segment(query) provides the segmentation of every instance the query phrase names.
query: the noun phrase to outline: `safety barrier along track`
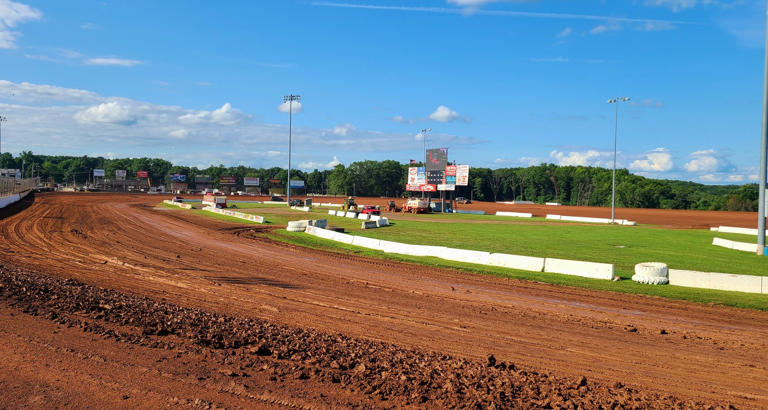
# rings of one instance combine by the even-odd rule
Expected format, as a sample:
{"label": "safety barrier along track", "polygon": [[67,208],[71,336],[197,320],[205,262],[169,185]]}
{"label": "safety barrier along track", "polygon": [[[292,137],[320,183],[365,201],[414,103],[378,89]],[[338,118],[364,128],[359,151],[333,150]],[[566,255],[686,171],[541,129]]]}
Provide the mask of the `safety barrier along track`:
{"label": "safety barrier along track", "polygon": [[264,217],[256,215],[250,214],[246,214],[244,213],[211,207],[204,207],[203,210],[229,216],[246,220],[259,223],[264,223]]}

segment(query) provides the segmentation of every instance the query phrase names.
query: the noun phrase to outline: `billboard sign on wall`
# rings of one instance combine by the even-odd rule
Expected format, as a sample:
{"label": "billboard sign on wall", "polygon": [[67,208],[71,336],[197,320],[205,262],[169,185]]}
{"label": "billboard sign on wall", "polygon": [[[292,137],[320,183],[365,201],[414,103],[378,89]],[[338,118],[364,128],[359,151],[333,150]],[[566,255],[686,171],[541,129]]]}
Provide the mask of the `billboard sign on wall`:
{"label": "billboard sign on wall", "polygon": [[148,171],[142,170],[140,170],[136,172],[137,178],[148,178]]}
{"label": "billboard sign on wall", "polygon": [[438,185],[437,186],[437,190],[442,191],[454,191],[456,186],[455,184],[440,184]]}
{"label": "billboard sign on wall", "polygon": [[211,177],[208,175],[195,175],[195,182],[198,183],[210,183],[211,181]]}
{"label": "billboard sign on wall", "polygon": [[259,186],[260,184],[260,178],[256,177],[244,177],[244,185],[247,186]]}
{"label": "billboard sign on wall", "polygon": [[468,186],[469,170],[469,165],[458,165],[456,175],[456,185],[463,186]]}
{"label": "billboard sign on wall", "polygon": [[434,192],[438,189],[436,185],[428,184],[417,184],[415,185],[409,184],[407,185],[406,186],[406,191],[425,192]]}
{"label": "billboard sign on wall", "polygon": [[115,176],[117,180],[124,180],[126,179],[127,171],[125,170],[115,170]]}
{"label": "billboard sign on wall", "polygon": [[103,169],[93,169],[93,176],[96,177],[104,177],[105,175],[105,170]]}
{"label": "billboard sign on wall", "polygon": [[301,189],[305,187],[304,181],[298,180],[291,180],[290,183],[290,188],[296,188]]}
{"label": "billboard sign on wall", "polygon": [[180,183],[186,182],[186,175],[176,174],[171,174],[169,177],[171,182],[182,182]]}
{"label": "billboard sign on wall", "polygon": [[219,183],[225,185],[235,185],[236,183],[236,177],[234,176],[220,176]]}

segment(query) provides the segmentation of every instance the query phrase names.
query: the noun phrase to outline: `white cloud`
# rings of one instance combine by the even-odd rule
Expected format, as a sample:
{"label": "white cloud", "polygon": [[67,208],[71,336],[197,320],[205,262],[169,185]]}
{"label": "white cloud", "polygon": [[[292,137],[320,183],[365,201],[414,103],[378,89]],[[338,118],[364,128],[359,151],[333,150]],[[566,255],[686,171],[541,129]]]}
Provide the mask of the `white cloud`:
{"label": "white cloud", "polygon": [[209,87],[213,85],[213,83],[206,81],[199,81],[195,83],[196,86],[203,87]]}
{"label": "white cloud", "polygon": [[340,124],[336,126],[332,129],[333,134],[345,137],[354,132],[357,128],[352,124],[348,123],[343,123],[345,124]]}
{"label": "white cloud", "polygon": [[74,117],[77,121],[83,124],[101,123],[106,124],[113,124],[128,125],[134,123],[136,119],[130,108],[126,105],[121,104],[116,101],[112,101],[90,107],[84,110],[77,112]]}
{"label": "white cloud", "polygon": [[100,27],[96,24],[94,23],[85,23],[81,25],[80,24],[80,28],[84,30],[94,30],[99,28]]}
{"label": "white cloud", "polygon": [[404,118],[404,117],[400,115],[395,115],[397,116],[392,117],[392,121],[394,121],[403,124],[412,124],[416,121],[413,119]]}
{"label": "white cloud", "polygon": [[569,27],[565,27],[564,29],[557,34],[557,38],[565,38],[571,35],[572,33],[572,29]]}
{"label": "white cloud", "polygon": [[642,31],[650,32],[661,31],[666,31],[675,29],[676,27],[675,25],[667,22],[646,22],[635,26],[635,30]]}
{"label": "white cloud", "polygon": [[144,62],[137,60],[126,59],[110,57],[103,57],[99,58],[88,58],[84,60],[84,64],[88,65],[105,66],[113,66],[130,67],[141,64],[144,64]]}
{"label": "white cloud", "polygon": [[556,57],[552,58],[530,58],[529,61],[537,63],[568,63],[571,61],[570,58],[564,57]]}
{"label": "white cloud", "polygon": [[306,171],[310,171],[316,169],[321,170],[334,168],[337,164],[338,165],[342,163],[338,160],[338,157],[334,155],[332,160],[326,163],[315,161],[308,161],[299,163],[299,168]]}
{"label": "white cloud", "polygon": [[170,86],[170,83],[165,81],[158,80],[154,80],[156,81],[153,81],[156,85],[164,87]]}
{"label": "white cloud", "polygon": [[586,151],[574,151],[567,153],[555,150],[551,151],[549,156],[559,165],[570,166],[607,166],[612,163],[611,161],[613,153],[590,149]]}
{"label": "white cloud", "polygon": [[228,102],[218,109],[211,111],[207,111],[203,110],[192,113],[185,114],[179,117],[178,120],[183,123],[190,124],[209,123],[213,123],[221,125],[233,125],[242,121],[247,117],[240,110],[232,108],[231,104]]}
{"label": "white cloud", "polygon": [[605,24],[601,24],[590,29],[589,33],[592,35],[597,35],[602,34],[609,31],[617,31],[622,29],[621,25],[615,22]]}
{"label": "white cloud", "polygon": [[743,175],[734,174],[732,175],[728,175],[727,179],[731,182],[743,182],[745,178],[745,176]]}
{"label": "white cloud", "polygon": [[303,110],[303,106],[301,102],[300,102],[295,101],[291,103],[287,102],[282,103],[277,107],[278,111],[282,112],[287,113],[292,110],[294,115],[302,112]]}
{"label": "white cloud", "polygon": [[652,99],[645,99],[641,102],[642,106],[649,107],[663,108],[663,103],[660,101],[656,101]]}
{"label": "white cloud", "polygon": [[178,139],[185,139],[190,135],[190,131],[186,129],[177,129],[170,132],[169,131],[169,136]]}
{"label": "white cloud", "polygon": [[[11,120],[3,140],[3,149],[14,154],[26,149],[40,154],[63,155],[81,155],[87,152],[112,152],[116,157],[139,156],[161,157],[184,165],[235,164],[245,163],[260,166],[284,166],[288,142],[288,121],[272,124],[255,121],[252,116],[225,104],[212,111],[157,104],[120,97],[105,97],[89,91],[46,85],[0,81],[0,112]],[[312,161],[324,167],[332,163],[327,160],[337,155],[336,161],[356,160],[363,156],[370,159],[408,158],[421,145],[413,142],[413,133],[396,133],[359,129],[344,136],[336,135],[326,128],[293,127],[293,155],[305,162]],[[473,137],[448,134],[433,134],[429,139],[437,145],[459,148],[480,144],[485,141]]]}
{"label": "white cloud", "polygon": [[721,177],[717,175],[713,174],[706,174],[698,176],[698,179],[705,182],[717,182],[721,181]]}
{"label": "white cloud", "polygon": [[713,156],[707,155],[698,155],[693,159],[685,164],[684,167],[688,172],[711,172],[716,171],[719,167],[719,163],[718,159]]}
{"label": "white cloud", "polygon": [[429,118],[438,122],[447,123],[455,120],[461,117],[457,112],[452,110],[448,107],[444,105],[440,105],[433,113],[429,115]]}
{"label": "white cloud", "polygon": [[644,4],[648,6],[665,7],[670,9],[675,12],[690,8],[693,8],[699,5],[707,6],[708,5],[712,5],[727,9],[735,4],[743,3],[738,0],[662,0],[645,0]]}
{"label": "white cloud", "polygon": [[44,13],[28,5],[8,0],[0,0],[0,48],[11,49],[16,47],[15,42],[17,38],[22,34],[11,29],[24,22],[41,19]]}
{"label": "white cloud", "polygon": [[674,166],[671,153],[666,148],[659,147],[650,152],[643,155],[643,158],[632,161],[629,166],[629,169],[634,171],[663,172],[671,170]]}

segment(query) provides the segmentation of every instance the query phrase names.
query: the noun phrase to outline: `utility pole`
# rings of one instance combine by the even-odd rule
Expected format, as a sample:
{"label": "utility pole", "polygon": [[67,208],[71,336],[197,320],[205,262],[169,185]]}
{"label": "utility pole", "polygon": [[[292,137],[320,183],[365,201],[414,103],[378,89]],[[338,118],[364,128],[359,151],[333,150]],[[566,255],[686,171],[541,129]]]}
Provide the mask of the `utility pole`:
{"label": "utility pole", "polygon": [[292,103],[295,101],[300,103],[300,96],[291,94],[283,97],[283,103],[288,102],[289,106],[289,142],[288,165],[287,188],[287,203],[290,207],[290,180],[291,162],[291,158],[292,120]]}
{"label": "utility pole", "polygon": [[616,104],[615,116],[614,149],[613,161],[612,182],[611,220],[611,224],[615,223],[615,197],[616,175],[617,142],[618,118],[618,111],[619,103],[631,101],[629,97],[616,97],[618,98],[609,99],[606,103],[612,104]]}
{"label": "utility pole", "polygon": [[[760,151],[760,170],[758,175],[759,181],[758,220],[758,230],[757,234],[758,244],[757,251],[758,255],[765,255],[766,216],[766,187],[768,152],[768,30],[766,33],[766,42],[764,70],[764,90],[761,147]],[[768,8],[766,14],[766,22],[768,22]]]}

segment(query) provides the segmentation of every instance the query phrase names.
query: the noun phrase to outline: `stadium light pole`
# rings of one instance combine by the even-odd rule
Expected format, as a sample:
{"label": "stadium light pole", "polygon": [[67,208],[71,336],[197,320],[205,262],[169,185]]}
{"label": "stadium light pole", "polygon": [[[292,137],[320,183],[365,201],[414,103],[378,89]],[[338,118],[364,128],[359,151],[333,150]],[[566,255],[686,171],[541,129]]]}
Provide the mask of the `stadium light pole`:
{"label": "stadium light pole", "polygon": [[[427,163],[427,157],[426,146],[427,134],[433,130],[430,128],[425,128],[421,130],[421,133],[423,142],[424,156],[425,178],[425,184],[427,181],[426,182],[427,173],[426,169]],[[423,199],[425,195],[423,189],[422,190],[422,199]]]}
{"label": "stadium light pole", "polygon": [[7,121],[7,117],[0,115],[0,156],[2,153],[1,145],[2,137],[2,133],[1,135],[2,129],[2,123]]}
{"label": "stadium light pole", "polygon": [[290,207],[290,182],[291,160],[291,150],[292,128],[292,103],[295,101],[300,103],[300,96],[291,94],[283,97],[283,103],[289,103],[289,146],[288,165],[287,188],[287,203]]}
{"label": "stadium light pole", "polygon": [[617,98],[608,99],[607,103],[612,104],[616,104],[615,115],[614,143],[613,163],[612,180],[612,189],[611,212],[611,224],[615,223],[615,198],[616,176],[617,141],[618,121],[618,107],[621,102],[626,102],[630,101],[630,97],[617,97]]}
{"label": "stadium light pole", "polygon": [[[764,91],[763,106],[762,129],[762,134],[760,154],[759,188],[758,205],[758,244],[757,251],[758,255],[765,255],[766,214],[766,184],[768,160],[768,30],[766,33],[766,43],[764,69]],[[766,21],[768,24],[768,5],[766,11]]]}

